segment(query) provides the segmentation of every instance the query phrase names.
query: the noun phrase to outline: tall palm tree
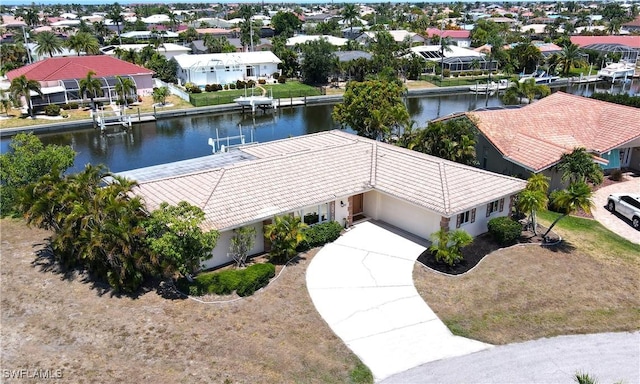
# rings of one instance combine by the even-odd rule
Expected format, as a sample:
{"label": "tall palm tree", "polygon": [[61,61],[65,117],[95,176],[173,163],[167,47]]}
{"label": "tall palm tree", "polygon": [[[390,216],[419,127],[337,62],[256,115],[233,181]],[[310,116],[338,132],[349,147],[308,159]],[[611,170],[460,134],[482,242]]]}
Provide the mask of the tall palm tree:
{"label": "tall palm tree", "polygon": [[68,48],[76,51],[78,56],[83,52],[88,55],[96,55],[100,53],[100,45],[97,38],[87,32],[79,32],[74,35],[70,36],[68,40],[66,41],[66,45]]}
{"label": "tall palm tree", "polygon": [[178,16],[176,13],[170,11],[168,15],[169,19],[170,29],[171,31],[175,32],[176,28],[176,27],[179,23]]}
{"label": "tall palm tree", "polygon": [[35,35],[35,40],[37,44],[36,53],[41,56],[47,54],[52,58],[54,53],[63,53],[63,42],[57,35],[52,32],[48,31],[44,31]]}
{"label": "tall palm tree", "polygon": [[94,112],[96,108],[94,101],[94,98],[103,95],[103,92],[101,82],[97,79],[92,77],[97,74],[93,71],[89,71],[85,77],[79,81],[79,93],[85,97],[89,96],[91,103],[91,107]]}
{"label": "tall palm tree", "polygon": [[441,80],[444,79],[444,64],[445,52],[452,52],[452,49],[450,47],[451,43],[451,39],[448,37],[442,37],[441,35],[440,39],[439,48],[439,52],[441,56]]}
{"label": "tall palm tree", "polygon": [[16,100],[20,100],[24,96],[27,107],[27,112],[29,116],[33,117],[32,110],[31,96],[30,92],[33,91],[37,93],[42,97],[42,93],[39,81],[27,79],[25,75],[22,75],[13,79],[10,86],[9,91],[12,97]]}
{"label": "tall palm tree", "polygon": [[124,18],[122,14],[122,9],[117,1],[110,7],[108,13],[107,11],[106,17],[116,24],[117,32],[120,46],[122,42],[120,34],[120,24],[124,22]]}
{"label": "tall palm tree", "polygon": [[355,4],[351,3],[345,5],[341,12],[342,17],[344,21],[348,23],[350,28],[350,37],[353,38],[353,24],[359,15],[358,9],[357,9]]}
{"label": "tall palm tree", "polygon": [[593,205],[592,199],[593,193],[590,187],[586,183],[579,181],[580,182],[573,183],[565,190],[559,191],[552,196],[553,204],[557,207],[563,210],[563,214],[554,220],[554,221],[543,236],[545,238],[556,224],[563,218],[579,209],[581,209],[587,213],[590,213]]}
{"label": "tall palm tree", "polygon": [[99,36],[103,38],[107,36],[109,31],[108,28],[104,22],[105,21],[97,21],[93,23],[93,31],[95,32],[96,36]]}
{"label": "tall palm tree", "polygon": [[549,185],[549,178],[540,173],[529,176],[526,188],[518,196],[517,206],[520,211],[527,212],[529,213],[528,224],[526,224],[532,228],[534,234],[537,235],[537,211],[544,209],[548,204],[547,192]]}
{"label": "tall palm tree", "polygon": [[587,63],[582,55],[580,47],[575,44],[571,43],[564,46],[559,54],[560,58],[560,62],[562,66],[563,70],[562,72],[564,76],[568,75],[570,71],[572,66],[581,66]]}
{"label": "tall palm tree", "polygon": [[128,107],[127,98],[132,95],[132,93],[136,91],[136,85],[134,81],[129,77],[124,77],[116,76],[117,81],[115,86],[115,90],[121,100],[123,100],[124,105]]}

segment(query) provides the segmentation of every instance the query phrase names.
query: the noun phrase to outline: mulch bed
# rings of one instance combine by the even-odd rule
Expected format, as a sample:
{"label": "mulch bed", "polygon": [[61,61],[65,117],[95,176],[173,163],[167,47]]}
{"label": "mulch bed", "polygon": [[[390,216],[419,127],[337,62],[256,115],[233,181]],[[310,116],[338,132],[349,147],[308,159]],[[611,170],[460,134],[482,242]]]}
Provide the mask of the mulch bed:
{"label": "mulch bed", "polygon": [[[431,251],[427,250],[420,255],[417,260],[430,268],[443,273],[453,275],[458,275],[467,272],[477,265],[485,256],[499,249],[504,247],[495,242],[489,233],[485,233],[475,238],[472,244],[466,247],[462,248],[463,260],[454,266],[450,266],[443,262],[437,262],[434,255]],[[529,230],[523,231],[516,244],[543,244],[542,234],[547,230],[538,224],[538,236],[534,235],[533,231]],[[559,239],[557,234],[551,232],[548,237],[550,244],[556,243]]]}

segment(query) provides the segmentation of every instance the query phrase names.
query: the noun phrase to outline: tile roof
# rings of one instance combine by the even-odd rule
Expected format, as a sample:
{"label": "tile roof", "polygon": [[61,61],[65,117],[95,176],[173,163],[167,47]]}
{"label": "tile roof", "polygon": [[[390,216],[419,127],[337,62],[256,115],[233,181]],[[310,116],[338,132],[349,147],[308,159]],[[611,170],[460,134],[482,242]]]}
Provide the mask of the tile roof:
{"label": "tile roof", "polygon": [[557,163],[563,153],[570,153],[575,147],[584,147],[588,150],[602,154],[640,137],[640,109],[624,106],[560,92],[556,93],[523,108],[466,112],[466,115],[475,122],[476,126],[504,157],[535,172],[543,170]]}
{"label": "tile roof", "polygon": [[614,44],[625,45],[633,48],[640,49],[640,36],[620,36],[614,35],[616,36],[571,36],[570,39],[572,43],[582,47],[594,44]]}
{"label": "tile roof", "polygon": [[338,131],[329,131],[240,148],[241,151],[258,158],[205,171],[150,181],[141,181],[135,192],[144,197],[149,209],[156,209],[163,200],[175,205],[183,199],[202,208],[206,216],[204,228],[225,230],[303,208],[371,190],[379,191],[448,217],[499,197],[518,192],[525,186],[524,181],[447,161],[442,159]]}
{"label": "tile roof", "polygon": [[153,74],[154,72],[143,67],[112,57],[104,55],[97,56],[77,56],[48,58],[20,68],[7,72],[6,76],[9,80],[24,75],[29,79],[39,81],[49,81],[73,79],[77,79],[86,77],[88,71],[92,70],[96,73],[95,77],[102,77],[131,75],[142,74]]}
{"label": "tile roof", "polygon": [[466,39],[470,37],[470,31],[466,30],[441,30],[437,28],[427,28],[426,32],[428,37],[436,36],[449,37],[451,38]]}

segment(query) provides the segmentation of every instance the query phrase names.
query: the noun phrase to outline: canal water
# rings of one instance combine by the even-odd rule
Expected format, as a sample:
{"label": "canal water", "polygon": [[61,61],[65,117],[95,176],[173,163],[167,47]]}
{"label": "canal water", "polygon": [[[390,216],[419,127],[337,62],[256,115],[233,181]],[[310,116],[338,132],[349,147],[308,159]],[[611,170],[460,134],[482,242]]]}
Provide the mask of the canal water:
{"label": "canal water", "polygon": [[[137,125],[125,132],[102,133],[96,129],[90,128],[69,132],[39,135],[44,144],[71,145],[77,153],[74,166],[68,171],[75,172],[84,168],[85,164],[106,164],[111,171],[117,172],[204,156],[212,153],[213,147],[208,144],[210,138],[223,138],[244,135],[246,142],[263,142],[340,128],[331,118],[333,105],[315,105],[290,108],[284,107],[275,111],[257,112],[254,117],[250,114],[230,113],[203,115],[173,118]],[[424,127],[429,120],[446,115],[487,107],[498,107],[504,105],[496,95],[491,96],[470,94],[458,94],[445,96],[406,98],[406,104],[416,127]],[[592,93],[595,85],[591,83],[590,87],[584,86],[562,89],[568,92],[587,96]],[[219,141],[225,145],[235,145],[240,143],[239,138]],[[2,138],[1,149],[3,153],[7,150],[10,138]],[[638,84],[630,83],[625,91],[632,87],[631,94],[638,94]],[[616,87],[613,92],[622,92],[621,87]],[[599,84],[598,91],[603,91],[603,85]]]}

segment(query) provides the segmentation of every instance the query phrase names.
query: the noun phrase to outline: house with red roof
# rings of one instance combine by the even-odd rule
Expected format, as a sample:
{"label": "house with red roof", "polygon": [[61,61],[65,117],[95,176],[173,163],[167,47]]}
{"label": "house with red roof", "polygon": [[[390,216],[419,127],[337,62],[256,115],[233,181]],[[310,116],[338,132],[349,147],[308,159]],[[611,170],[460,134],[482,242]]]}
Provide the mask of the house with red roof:
{"label": "house with red roof", "polygon": [[42,97],[32,91],[31,99],[32,105],[36,107],[52,104],[63,104],[82,101],[84,97],[79,92],[79,81],[87,76],[88,71],[92,71],[96,74],[92,76],[102,82],[103,96],[94,100],[98,101],[115,102],[118,98],[115,89],[119,77],[132,79],[136,87],[135,94],[142,96],[150,95],[153,91],[154,83],[152,76],[154,72],[143,67],[106,55],[99,56],[80,56],[48,58],[20,68],[7,72],[6,76],[9,81],[23,75],[28,79],[38,81],[41,86]]}
{"label": "house with red roof", "polygon": [[474,111],[463,114],[478,128],[479,134],[476,146],[476,152],[481,168],[507,175],[515,175],[525,178],[534,173],[542,173],[551,178],[550,185],[552,189],[562,188],[561,176],[556,167],[562,155],[570,153],[576,148],[585,148],[601,166],[606,171],[623,168],[640,169],[640,109],[631,107],[560,92],[556,93],[524,107]]}
{"label": "house with red roof", "polygon": [[626,35],[622,36],[616,35],[611,36],[571,36],[570,41],[584,49],[594,50],[606,54],[619,54],[621,59],[628,63],[636,64],[636,75],[640,73],[640,60],[638,60],[640,53],[640,36],[636,35]]}
{"label": "house with red roof", "polygon": [[460,47],[466,48],[470,47],[471,42],[470,35],[470,31],[466,30],[441,30],[437,28],[427,28],[426,33],[428,38],[432,38],[436,36],[440,38],[448,38],[455,44]]}

